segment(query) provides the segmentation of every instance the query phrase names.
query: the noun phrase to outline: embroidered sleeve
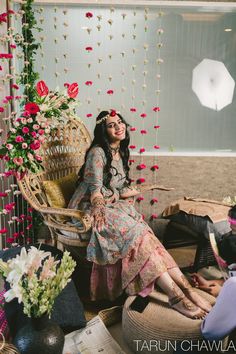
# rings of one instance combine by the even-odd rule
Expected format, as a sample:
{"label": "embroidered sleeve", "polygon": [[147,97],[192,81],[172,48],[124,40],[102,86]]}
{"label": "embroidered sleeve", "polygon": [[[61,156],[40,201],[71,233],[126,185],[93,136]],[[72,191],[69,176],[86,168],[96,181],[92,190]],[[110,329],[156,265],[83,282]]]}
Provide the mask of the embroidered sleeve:
{"label": "embroidered sleeve", "polygon": [[87,158],[84,175],[84,181],[89,185],[89,189],[90,193],[99,192],[101,192],[101,190],[103,186],[103,172],[105,164],[105,157],[104,153],[102,149],[98,147],[94,147],[96,148],[91,149],[87,157]]}

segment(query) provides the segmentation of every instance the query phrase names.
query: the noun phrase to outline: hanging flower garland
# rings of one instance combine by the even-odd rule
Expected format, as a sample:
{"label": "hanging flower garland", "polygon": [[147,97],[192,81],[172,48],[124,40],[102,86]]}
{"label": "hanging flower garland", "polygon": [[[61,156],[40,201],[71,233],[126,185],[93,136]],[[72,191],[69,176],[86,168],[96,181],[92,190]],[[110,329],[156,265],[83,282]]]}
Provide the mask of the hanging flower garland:
{"label": "hanging flower garland", "polygon": [[24,177],[28,170],[29,170],[36,174],[41,169],[42,157],[39,152],[41,145],[52,130],[61,124],[66,124],[69,119],[73,116],[75,117],[75,107],[79,104],[75,99],[78,94],[79,90],[77,83],[65,84],[67,91],[63,92],[49,90],[44,81],[39,81],[36,86],[35,98],[34,102],[27,102],[24,106],[24,110],[22,113],[20,118],[16,118],[13,122],[13,126],[8,133],[6,142],[2,146],[0,150],[0,157],[5,159],[7,171],[20,179]]}

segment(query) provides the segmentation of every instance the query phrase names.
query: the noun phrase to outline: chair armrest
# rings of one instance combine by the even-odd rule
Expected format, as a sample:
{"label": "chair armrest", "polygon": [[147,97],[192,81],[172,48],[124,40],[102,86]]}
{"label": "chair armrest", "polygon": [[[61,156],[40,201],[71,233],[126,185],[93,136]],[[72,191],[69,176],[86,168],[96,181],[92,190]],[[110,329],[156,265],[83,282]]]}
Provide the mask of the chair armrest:
{"label": "chair armrest", "polygon": [[89,231],[89,230],[91,227],[91,220],[90,216],[82,211],[74,209],[62,208],[46,207],[42,207],[41,205],[39,212],[43,214],[48,214],[51,216],[59,215],[69,217],[73,217],[79,220],[83,226],[83,230],[79,231],[85,232]]}

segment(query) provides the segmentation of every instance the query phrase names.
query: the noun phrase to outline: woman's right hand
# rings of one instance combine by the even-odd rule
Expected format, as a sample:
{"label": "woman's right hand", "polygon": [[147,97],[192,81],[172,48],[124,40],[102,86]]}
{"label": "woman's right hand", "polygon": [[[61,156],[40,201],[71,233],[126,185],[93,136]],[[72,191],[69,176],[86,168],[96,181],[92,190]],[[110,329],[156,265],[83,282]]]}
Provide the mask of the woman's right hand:
{"label": "woman's right hand", "polygon": [[91,213],[92,219],[92,226],[100,232],[101,231],[102,231],[105,225],[105,220],[106,222],[105,215],[105,210],[98,210],[98,208],[94,208],[94,210],[92,210],[92,215]]}
{"label": "woman's right hand", "polygon": [[92,222],[92,226],[100,232],[104,228],[106,220],[105,217],[105,202],[103,198],[101,197],[96,197],[92,202],[92,208],[91,212]]}

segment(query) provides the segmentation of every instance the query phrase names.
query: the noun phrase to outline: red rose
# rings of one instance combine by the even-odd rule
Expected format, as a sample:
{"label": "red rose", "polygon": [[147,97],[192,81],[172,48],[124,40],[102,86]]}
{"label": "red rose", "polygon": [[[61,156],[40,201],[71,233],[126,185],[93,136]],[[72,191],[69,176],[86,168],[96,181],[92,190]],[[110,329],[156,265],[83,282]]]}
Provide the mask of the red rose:
{"label": "red rose", "polygon": [[85,50],[88,51],[88,52],[93,50],[93,48],[91,47],[86,47]]}
{"label": "red rose", "polygon": [[38,150],[40,147],[40,141],[38,140],[36,140],[30,144],[30,148],[33,150]]}
{"label": "red rose", "polygon": [[29,132],[29,128],[25,126],[25,127],[22,128],[22,132],[25,134],[28,134]]}
{"label": "red rose", "polygon": [[116,116],[116,111],[115,110],[111,110],[110,115],[112,117]]}
{"label": "red rose", "polygon": [[87,12],[86,15],[87,18],[92,18],[93,16],[94,15],[90,12]]}
{"label": "red rose", "polygon": [[71,98],[75,98],[78,94],[79,90],[78,85],[77,83],[73,83],[70,85],[69,86],[67,90],[68,96]]}
{"label": "red rose", "polygon": [[42,80],[38,82],[36,86],[36,90],[39,96],[42,97],[48,95],[49,91],[49,90],[44,81],[42,81]]}
{"label": "red rose", "polygon": [[111,95],[115,92],[113,90],[109,90],[108,89],[107,94]]}
{"label": "red rose", "polygon": [[92,85],[92,81],[87,81],[86,80],[85,85],[90,86]]}
{"label": "red rose", "polygon": [[30,114],[35,115],[40,111],[39,107],[36,103],[30,102],[29,102],[25,104],[25,111],[26,111]]}

